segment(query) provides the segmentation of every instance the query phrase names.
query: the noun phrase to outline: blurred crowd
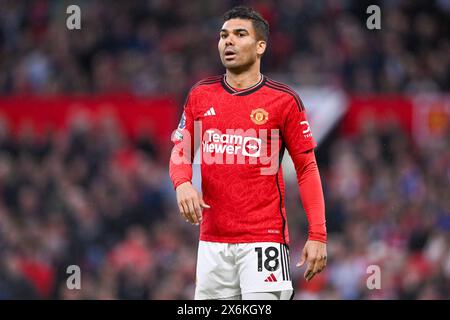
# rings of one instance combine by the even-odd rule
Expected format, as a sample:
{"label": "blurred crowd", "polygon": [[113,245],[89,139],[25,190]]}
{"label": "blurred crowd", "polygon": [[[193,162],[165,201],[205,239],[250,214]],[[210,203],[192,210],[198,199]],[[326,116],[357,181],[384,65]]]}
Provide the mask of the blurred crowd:
{"label": "blurred crowd", "polygon": [[[238,4],[252,5],[270,22],[271,36],[267,53],[263,60],[263,72],[282,80],[301,85],[331,85],[353,92],[409,92],[450,90],[450,0],[394,0],[376,1],[296,0],[224,1],[138,0],[118,1],[96,0],[61,1],[49,0],[1,0],[0,5],[0,95],[11,94],[99,93],[125,91],[138,94],[185,93],[193,83],[206,76],[223,73],[217,50],[218,32],[223,22],[221,16],[231,7]],[[81,30],[68,30],[66,26],[66,7],[75,3],[81,8]],[[366,22],[370,15],[366,11],[368,6],[379,3],[381,10],[381,30],[367,30]]]}
{"label": "blurred crowd", "polygon": [[[168,202],[167,197],[173,195],[173,189],[168,180],[166,165],[161,163],[148,139],[129,140],[121,134],[122,130],[114,119],[104,120],[95,126],[84,118],[79,118],[72,124],[68,133],[49,132],[38,136],[24,126],[17,137],[10,136],[6,120],[0,126],[0,299],[24,298],[93,299],[154,299],[187,298],[191,296],[195,273],[195,261],[196,233],[179,217],[172,198]],[[72,274],[68,266],[77,265],[81,271],[81,290],[68,290],[67,280]]]}
{"label": "blurred crowd", "polygon": [[[180,218],[173,189],[167,173],[167,158],[147,136],[128,138],[115,118],[105,118],[95,124],[84,118],[74,118],[66,132],[50,131],[38,134],[25,125],[13,136],[7,121],[0,117],[0,299],[193,299],[198,229]],[[325,195],[329,236],[327,269],[310,283],[303,281],[303,269],[294,268],[305,241],[307,226],[296,185],[287,183],[286,202],[291,238],[291,268],[297,299],[449,299],[450,292],[450,140],[432,141],[424,147],[418,147],[394,123],[380,127],[368,120],[363,130],[354,136],[332,135],[317,151]],[[130,0],[126,1],[80,0],[82,30],[69,31],[66,27],[66,8],[74,1],[26,0],[0,0],[0,95],[109,93],[130,92],[140,95],[170,94],[183,98],[191,85],[200,78],[223,72],[217,52],[218,31],[223,13],[243,1]],[[294,0],[245,2],[260,11],[272,26],[269,50],[263,61],[263,73],[276,74],[275,79],[299,85],[332,85],[354,93],[450,91],[450,0],[380,1],[382,30],[368,30],[366,8],[374,1]],[[81,290],[68,290],[68,266],[79,265],[81,272]],[[369,276],[376,275],[378,269],[381,277],[379,283]],[[381,289],[369,290],[368,285],[381,284]]]}
{"label": "blurred crowd", "polygon": [[[450,197],[450,132],[444,141],[432,141],[425,147],[418,148],[394,123],[381,127],[367,120],[365,129],[359,134],[351,138],[341,137],[331,143],[327,161],[320,166],[325,192],[327,211],[327,223],[330,234],[328,249],[330,259],[325,273],[318,282],[307,284],[300,280],[297,285],[301,290],[297,298],[342,299],[448,299],[450,295]],[[379,277],[380,290],[368,290],[376,284],[377,273]],[[300,246],[294,250],[300,251]]]}
{"label": "blurred crowd", "polygon": [[[148,139],[130,139],[123,135],[117,123],[111,119],[95,124],[78,119],[72,123],[67,133],[49,132],[38,136],[24,126],[15,137],[10,136],[6,120],[0,123],[0,299],[22,298],[51,299],[193,299],[198,228],[180,218],[167,172],[167,161],[158,155]],[[326,201],[329,236],[328,253],[329,257],[328,268],[308,284],[302,279],[304,269],[293,268],[304,244],[307,227],[296,185],[286,185],[286,202],[291,238],[291,267],[297,299],[447,299],[450,295],[450,145],[450,140],[420,148],[415,147],[407,136],[394,125],[379,129],[369,121],[359,136],[332,138],[327,149],[317,149]],[[81,271],[81,290],[68,290],[67,282],[72,273],[67,268],[73,265],[79,266]],[[376,268],[380,271],[380,280],[368,280]],[[368,290],[371,285],[381,285],[380,289]]]}

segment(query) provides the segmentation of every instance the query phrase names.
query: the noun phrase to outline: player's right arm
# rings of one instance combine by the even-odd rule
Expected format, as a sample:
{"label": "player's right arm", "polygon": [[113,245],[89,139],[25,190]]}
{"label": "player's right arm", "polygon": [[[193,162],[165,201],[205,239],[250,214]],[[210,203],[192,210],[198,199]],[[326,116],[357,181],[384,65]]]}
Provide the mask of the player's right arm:
{"label": "player's right arm", "polygon": [[186,220],[194,224],[198,224],[202,218],[202,208],[210,208],[205,204],[197,190],[192,185],[192,164],[195,152],[194,147],[194,118],[192,108],[194,101],[191,90],[186,100],[182,116],[177,128],[172,135],[172,141],[174,145],[171,153],[169,167],[169,172],[176,194],[178,207],[181,214]]}

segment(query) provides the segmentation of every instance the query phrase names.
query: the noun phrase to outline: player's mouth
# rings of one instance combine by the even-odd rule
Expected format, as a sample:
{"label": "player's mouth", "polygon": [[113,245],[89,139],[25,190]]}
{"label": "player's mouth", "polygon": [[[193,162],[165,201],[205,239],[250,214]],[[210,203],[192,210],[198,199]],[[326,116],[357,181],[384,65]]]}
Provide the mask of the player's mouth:
{"label": "player's mouth", "polygon": [[237,54],[235,50],[231,49],[226,49],[224,52],[225,61],[226,60],[231,60],[235,59]]}

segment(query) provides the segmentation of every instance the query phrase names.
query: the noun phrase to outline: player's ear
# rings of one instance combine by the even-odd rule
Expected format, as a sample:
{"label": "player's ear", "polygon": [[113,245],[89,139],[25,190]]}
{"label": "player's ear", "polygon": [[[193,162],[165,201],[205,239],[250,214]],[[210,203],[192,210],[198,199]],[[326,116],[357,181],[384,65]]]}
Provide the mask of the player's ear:
{"label": "player's ear", "polygon": [[267,44],[266,41],[262,40],[258,40],[256,46],[257,46],[256,50],[257,54],[261,56],[262,55],[263,55],[266,49]]}

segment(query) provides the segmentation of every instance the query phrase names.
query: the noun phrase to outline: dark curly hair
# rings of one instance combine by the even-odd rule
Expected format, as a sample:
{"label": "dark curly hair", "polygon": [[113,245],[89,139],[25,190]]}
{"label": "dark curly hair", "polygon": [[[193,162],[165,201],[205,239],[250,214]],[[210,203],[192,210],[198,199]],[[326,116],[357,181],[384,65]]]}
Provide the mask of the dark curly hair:
{"label": "dark curly hair", "polygon": [[267,21],[255,10],[249,7],[241,6],[237,6],[228,11],[224,14],[223,19],[225,21],[235,18],[251,20],[257,36],[259,38],[256,40],[263,40],[268,42],[269,34],[269,25]]}

